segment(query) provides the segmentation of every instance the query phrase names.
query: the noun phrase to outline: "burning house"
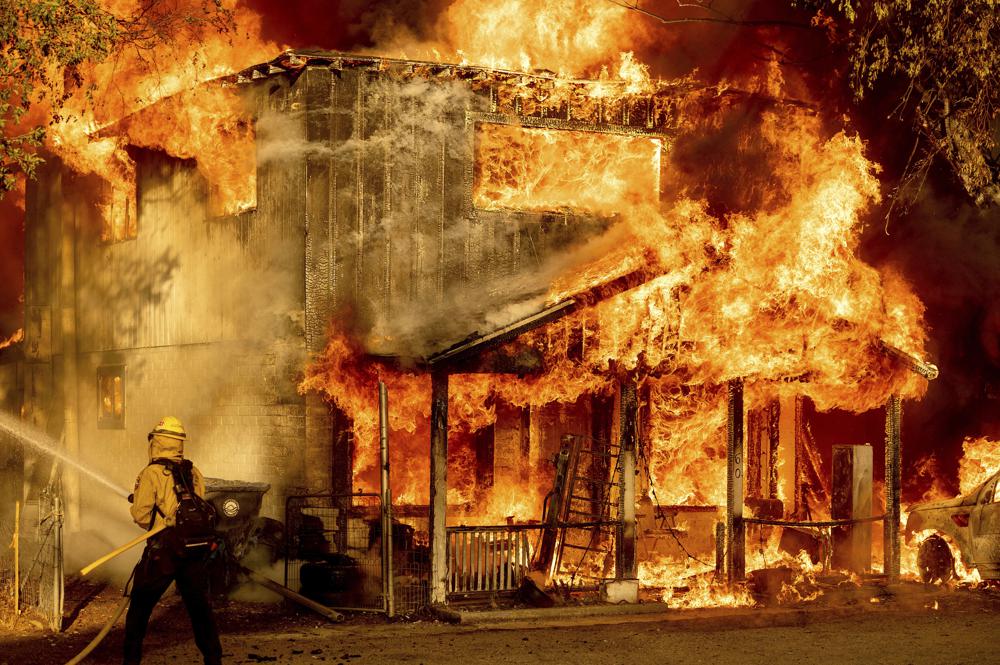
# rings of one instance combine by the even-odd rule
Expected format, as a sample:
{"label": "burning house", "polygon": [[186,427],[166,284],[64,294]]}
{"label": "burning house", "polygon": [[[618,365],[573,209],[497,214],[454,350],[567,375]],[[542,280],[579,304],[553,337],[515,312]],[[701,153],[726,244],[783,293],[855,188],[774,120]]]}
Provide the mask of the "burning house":
{"label": "burning house", "polygon": [[[387,384],[390,479],[395,516],[429,552],[429,600],[442,603],[454,594],[512,589],[530,567],[578,588],[617,578],[670,590],[682,579],[722,567],[733,580],[746,573],[744,543],[759,540],[771,561],[810,549],[831,526],[853,544],[846,568],[873,570],[870,520],[884,514],[873,489],[873,441],[848,441],[830,481],[804,415],[804,403],[856,412],[887,408],[885,573],[899,573],[899,402],[919,397],[937,370],[922,362],[921,306],[900,277],[875,271],[856,256],[861,214],[879,191],[860,141],[828,129],[810,106],[763,88],[751,91],[651,80],[625,56],[618,77],[574,81],[551,75],[301,50],[152,106],[93,135],[110,146],[100,165],[53,160],[28,189],[25,339],[5,372],[15,410],[124,485],[145,462],[144,434],[165,413],[181,416],[192,433],[189,453],[208,475],[268,482],[264,513],[282,519],[286,498],[308,492],[336,495],[377,491],[380,475],[377,383]],[[97,488],[66,475],[70,525],[92,530],[106,515],[80,507]],[[173,137],[200,132],[200,146]]]}

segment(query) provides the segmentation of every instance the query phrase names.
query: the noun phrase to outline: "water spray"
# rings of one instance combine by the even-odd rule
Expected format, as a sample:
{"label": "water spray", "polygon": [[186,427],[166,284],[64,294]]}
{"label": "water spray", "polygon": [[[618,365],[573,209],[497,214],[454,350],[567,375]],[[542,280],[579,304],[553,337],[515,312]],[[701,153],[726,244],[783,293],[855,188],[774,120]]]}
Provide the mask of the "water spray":
{"label": "water spray", "polygon": [[68,455],[55,440],[20,420],[8,414],[0,413],[0,430],[28,445],[45,455],[51,456],[68,465],[80,471],[123,498],[127,498],[129,494],[127,490],[119,486],[102,474],[89,468],[76,459]]}

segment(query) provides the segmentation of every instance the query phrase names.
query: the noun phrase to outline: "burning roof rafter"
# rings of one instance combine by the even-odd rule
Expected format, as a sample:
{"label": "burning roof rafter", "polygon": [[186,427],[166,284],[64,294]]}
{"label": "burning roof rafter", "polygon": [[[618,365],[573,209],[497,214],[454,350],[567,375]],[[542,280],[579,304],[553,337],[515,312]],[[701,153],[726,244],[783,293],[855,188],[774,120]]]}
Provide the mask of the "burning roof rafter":
{"label": "burning roof rafter", "polygon": [[[249,67],[235,74],[217,79],[229,84],[247,84],[277,75],[296,74],[311,66],[323,66],[337,71],[355,69],[374,71],[402,79],[415,78],[430,80],[465,80],[498,85],[511,90],[513,106],[530,96],[538,106],[531,108],[517,108],[518,114],[530,125],[532,116],[557,117],[553,112],[558,106],[572,119],[581,120],[580,116],[573,117],[574,101],[589,115],[595,100],[605,100],[619,107],[623,100],[651,102],[658,99],[660,105],[693,95],[705,95],[718,98],[752,98],[762,103],[793,107],[814,113],[815,106],[802,100],[765,94],[759,91],[746,91],[727,84],[708,85],[691,77],[669,80],[639,78],[609,78],[591,79],[562,77],[548,70],[520,71],[465,64],[447,63],[355,54],[333,51],[303,49],[286,51],[272,60]],[[651,113],[646,113],[646,127],[661,132],[668,128]],[[601,126],[595,126],[594,131],[618,131],[605,115],[600,118]],[[495,106],[504,106],[504,100],[496,99]],[[631,128],[636,128],[636,122],[625,122]],[[668,119],[661,108],[660,120]]]}
{"label": "burning roof rafter", "polygon": [[[430,369],[453,369],[467,367],[468,360],[476,355],[492,351],[525,333],[563,318],[584,307],[591,306],[649,282],[654,276],[641,270],[632,272],[562,300],[531,315],[489,332],[472,336],[415,362]],[[883,340],[876,340],[875,344],[885,355],[901,363],[910,370],[929,381],[937,378],[940,373],[937,366],[902,350]],[[414,358],[407,361],[413,364]]]}

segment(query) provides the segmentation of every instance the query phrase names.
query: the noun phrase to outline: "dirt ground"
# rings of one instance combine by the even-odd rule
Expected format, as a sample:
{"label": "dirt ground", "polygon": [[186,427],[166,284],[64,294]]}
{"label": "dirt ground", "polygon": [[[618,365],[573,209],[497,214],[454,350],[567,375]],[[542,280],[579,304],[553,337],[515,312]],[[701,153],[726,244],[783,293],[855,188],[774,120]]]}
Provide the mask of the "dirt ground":
{"label": "dirt ground", "polygon": [[[289,610],[280,604],[230,602],[217,609],[226,664],[271,662],[298,665],[321,663],[352,665],[379,664],[449,665],[569,663],[573,665],[659,665],[670,663],[721,665],[788,665],[805,663],[930,665],[949,664],[983,665],[996,662],[996,645],[1000,639],[1000,592],[993,590],[927,590],[917,584],[889,589],[854,593],[797,608],[681,610],[642,614],[618,613],[583,618],[545,614],[505,621],[471,619],[472,623],[448,624],[428,617],[390,622],[378,616],[353,616],[341,625]],[[14,627],[0,628],[0,665],[64,664],[84,646],[111,613],[120,598],[114,590],[75,590],[83,596],[67,603],[69,628],[62,634],[43,633],[22,618]],[[157,665],[201,663],[179,597],[166,597],[154,615],[147,640],[145,664]],[[121,622],[86,663],[117,664],[122,636]]]}

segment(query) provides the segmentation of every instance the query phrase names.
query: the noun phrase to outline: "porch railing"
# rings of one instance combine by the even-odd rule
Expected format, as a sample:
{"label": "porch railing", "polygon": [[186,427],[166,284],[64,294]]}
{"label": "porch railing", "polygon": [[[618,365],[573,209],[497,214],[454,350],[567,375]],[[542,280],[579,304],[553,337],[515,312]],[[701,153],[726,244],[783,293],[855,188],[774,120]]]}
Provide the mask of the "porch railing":
{"label": "porch railing", "polygon": [[448,556],[448,593],[458,595],[512,591],[518,589],[530,567],[533,549],[532,545],[543,525],[510,525],[506,526],[460,526],[447,528]]}

